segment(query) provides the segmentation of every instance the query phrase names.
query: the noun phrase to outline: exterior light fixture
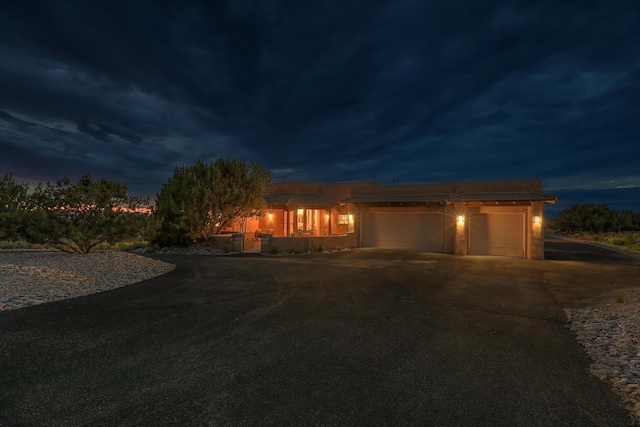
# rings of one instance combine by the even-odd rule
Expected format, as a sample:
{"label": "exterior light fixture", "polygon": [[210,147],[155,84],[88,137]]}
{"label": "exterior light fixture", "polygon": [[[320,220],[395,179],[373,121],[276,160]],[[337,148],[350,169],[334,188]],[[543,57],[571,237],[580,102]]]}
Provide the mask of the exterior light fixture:
{"label": "exterior light fixture", "polygon": [[464,216],[462,215],[458,215],[458,223],[464,223]]}
{"label": "exterior light fixture", "polygon": [[353,221],[353,215],[351,214],[349,214],[349,221]]}
{"label": "exterior light fixture", "polygon": [[535,215],[534,218],[534,223],[536,224],[540,224],[541,222],[541,217],[539,215]]}
{"label": "exterior light fixture", "polygon": [[272,220],[273,219],[273,215],[274,214],[270,213],[268,215],[269,220]]}

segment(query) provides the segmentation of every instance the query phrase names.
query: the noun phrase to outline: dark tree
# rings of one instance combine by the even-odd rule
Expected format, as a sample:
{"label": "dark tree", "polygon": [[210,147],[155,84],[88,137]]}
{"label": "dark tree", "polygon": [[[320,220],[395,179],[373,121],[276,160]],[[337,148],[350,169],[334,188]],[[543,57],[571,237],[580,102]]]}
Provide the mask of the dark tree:
{"label": "dark tree", "polygon": [[112,243],[125,238],[138,236],[141,230],[147,228],[150,217],[150,210],[148,200],[127,195],[126,185],[104,179],[93,181],[89,175],[85,175],[75,185],[67,178],[59,179],[54,183],[47,183],[45,187],[40,184],[29,198],[32,208],[25,212],[21,234],[27,241],[46,244],[62,250],[86,253],[99,244],[105,242]]}
{"label": "dark tree", "polygon": [[24,214],[28,207],[28,190],[29,188],[27,184],[17,184],[11,174],[5,174],[0,181],[0,239],[14,240],[20,237],[19,231],[24,221]]}
{"label": "dark tree", "polygon": [[205,163],[200,161],[189,167],[178,167],[156,196],[156,215],[161,219],[161,226],[156,242],[162,245],[185,244],[198,240],[205,240],[220,232],[223,228],[237,218],[261,216],[266,208],[264,196],[271,182],[271,173],[256,163],[249,165],[237,159],[218,159],[214,162]]}

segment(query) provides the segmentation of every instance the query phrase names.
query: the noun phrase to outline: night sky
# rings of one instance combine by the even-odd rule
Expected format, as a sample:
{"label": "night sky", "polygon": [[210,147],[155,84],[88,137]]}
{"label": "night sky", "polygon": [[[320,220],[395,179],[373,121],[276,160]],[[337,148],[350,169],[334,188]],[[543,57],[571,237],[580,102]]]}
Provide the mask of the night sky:
{"label": "night sky", "polygon": [[581,202],[606,202],[615,208],[640,210],[640,1],[429,1],[425,0],[305,1],[72,1],[0,0],[0,173],[11,172],[20,182],[44,182],[67,176],[76,179],[85,173],[126,183],[133,194],[153,197],[177,166],[229,156],[260,163],[274,173],[276,181],[375,181],[386,184],[399,179],[401,184],[473,180],[542,178],[545,192],[562,196],[556,210]]}

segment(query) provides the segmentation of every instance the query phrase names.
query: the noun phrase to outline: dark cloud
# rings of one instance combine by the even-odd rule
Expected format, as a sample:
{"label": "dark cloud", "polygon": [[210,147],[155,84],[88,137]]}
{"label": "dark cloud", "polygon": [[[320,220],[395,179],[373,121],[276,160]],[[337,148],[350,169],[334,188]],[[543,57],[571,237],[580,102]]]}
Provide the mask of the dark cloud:
{"label": "dark cloud", "polygon": [[364,180],[414,182],[541,177],[549,189],[568,191],[640,186],[638,143],[640,124],[640,6],[634,1],[606,2],[551,1],[533,2],[428,2],[401,0],[299,2],[297,1],[210,1],[206,2],[44,1],[37,3],[5,1],[0,8],[0,135],[3,150],[0,167],[28,179],[53,179],[62,175],[87,173],[121,180],[142,194],[153,195],[177,165],[230,156],[261,162],[283,180]]}

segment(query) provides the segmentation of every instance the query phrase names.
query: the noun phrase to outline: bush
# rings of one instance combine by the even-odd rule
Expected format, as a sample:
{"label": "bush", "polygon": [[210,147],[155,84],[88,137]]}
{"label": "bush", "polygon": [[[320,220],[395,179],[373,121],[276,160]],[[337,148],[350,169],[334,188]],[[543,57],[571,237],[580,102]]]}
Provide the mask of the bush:
{"label": "bush", "polygon": [[611,239],[611,244],[621,246],[628,245],[626,244],[630,243],[627,238],[623,237],[615,237]]}
{"label": "bush", "polygon": [[606,204],[575,204],[559,213],[553,220],[553,228],[561,232],[571,232],[569,233],[584,232],[596,233],[611,232],[634,231],[640,230],[640,212],[626,211],[617,211],[612,209]]}

